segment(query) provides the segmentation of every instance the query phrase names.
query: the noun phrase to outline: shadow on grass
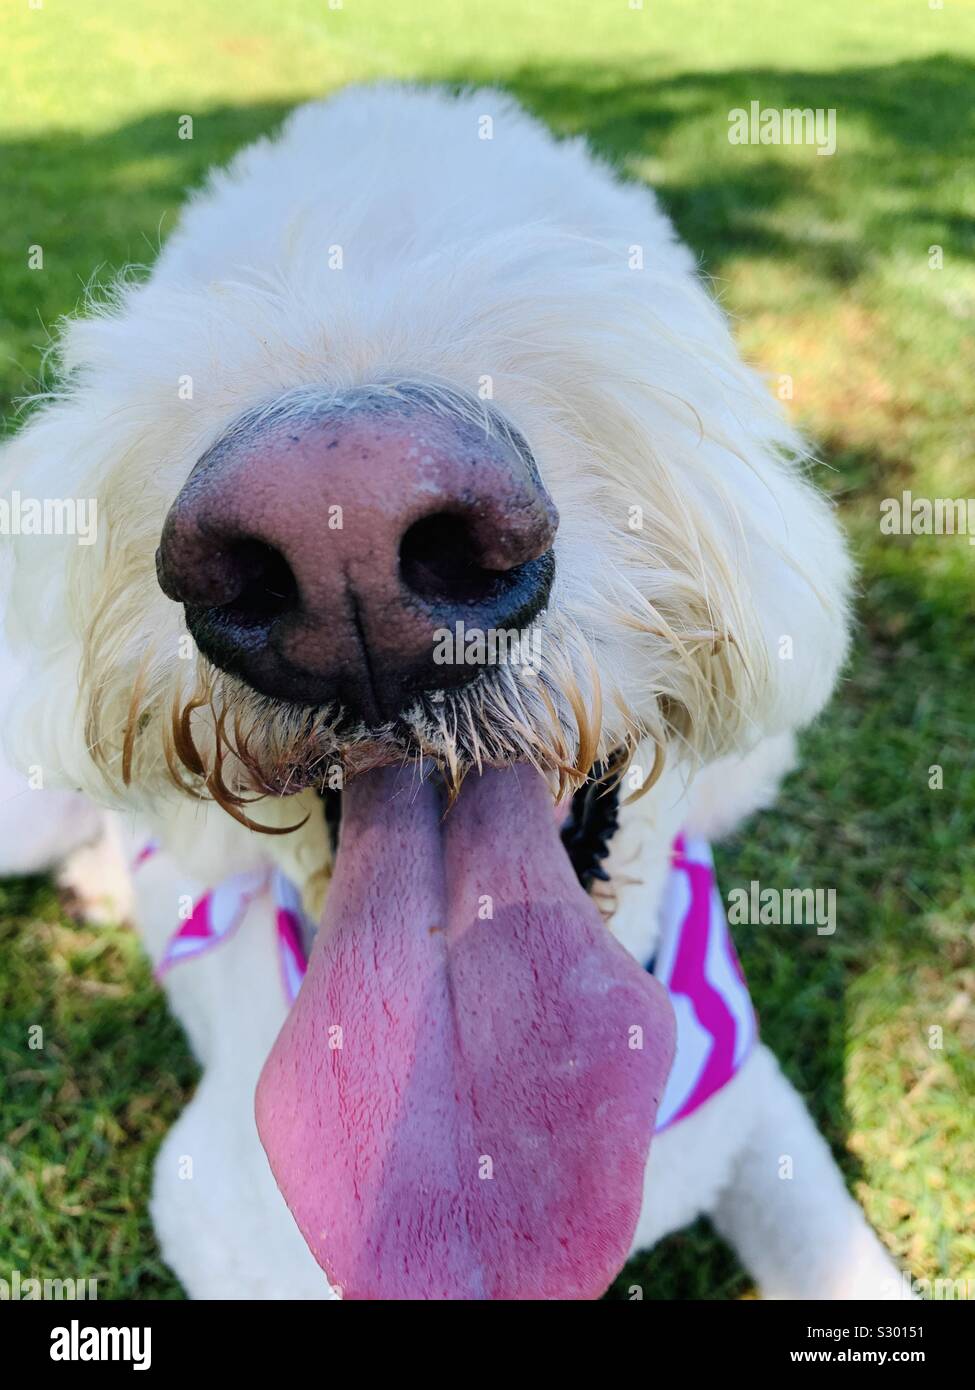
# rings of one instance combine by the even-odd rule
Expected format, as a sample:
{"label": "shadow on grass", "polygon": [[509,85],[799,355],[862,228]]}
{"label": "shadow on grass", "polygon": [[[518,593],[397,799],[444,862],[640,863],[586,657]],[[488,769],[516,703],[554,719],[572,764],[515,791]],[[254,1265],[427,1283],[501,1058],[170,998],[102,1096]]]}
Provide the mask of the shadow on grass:
{"label": "shadow on grass", "polygon": [[[642,73],[628,66],[528,64],[506,75],[504,85],[557,133],[584,135],[594,149],[624,171],[639,172],[641,158],[654,160],[653,183],[683,236],[715,266],[725,257],[745,252],[798,259],[838,286],[855,279],[869,259],[902,247],[915,251],[935,230],[949,238],[953,255],[975,258],[975,219],[952,210],[961,189],[938,189],[965,166],[963,152],[975,143],[975,63],[945,54],[920,60],[823,72],[752,68],[660,78],[649,64]],[[837,155],[822,158],[813,151],[729,145],[728,112],[754,100],[767,108],[823,108],[837,111]],[[828,236],[782,233],[768,219],[787,199],[805,197],[816,222],[836,221]],[[885,195],[871,206],[871,192]]]}
{"label": "shadow on grass", "polygon": [[[5,200],[0,219],[0,262],[3,266],[2,321],[13,328],[11,347],[0,353],[0,417],[8,417],[13,399],[35,388],[40,368],[40,355],[60,315],[77,310],[87,285],[108,280],[126,265],[150,265],[176,221],[188,192],[202,184],[209,168],[225,163],[238,149],[275,130],[290,108],[277,103],[221,107],[194,117],[193,139],[178,138],[180,112],[171,111],[148,116],[97,137],[60,133],[0,144]],[[30,270],[27,253],[33,245],[43,249],[43,269]]]}
{"label": "shadow on grass", "polygon": [[[745,252],[798,263],[837,287],[851,283],[874,258],[902,249],[914,255],[940,237],[957,257],[975,258],[975,219],[957,210],[964,151],[975,141],[975,63],[946,55],[831,73],[760,68],[659,77],[651,64],[529,64],[506,73],[467,70],[451,74],[456,85],[482,81],[505,87],[558,134],[587,136],[593,148],[623,171],[639,175],[642,161],[653,161],[653,182],[682,234],[715,271],[724,259]],[[77,302],[80,288],[98,269],[151,261],[189,189],[200,185],[207,170],[259,135],[273,132],[289,108],[280,103],[217,107],[194,117],[193,140],[178,138],[180,111],[159,112],[92,139],[61,132],[0,145],[8,199],[0,229],[6,315],[25,330],[50,321]],[[839,152],[822,159],[812,150],[728,145],[728,112],[755,99],[765,107],[835,108]],[[28,271],[26,248],[35,243],[45,247],[45,274]],[[783,224],[775,214],[791,201],[806,213]]]}

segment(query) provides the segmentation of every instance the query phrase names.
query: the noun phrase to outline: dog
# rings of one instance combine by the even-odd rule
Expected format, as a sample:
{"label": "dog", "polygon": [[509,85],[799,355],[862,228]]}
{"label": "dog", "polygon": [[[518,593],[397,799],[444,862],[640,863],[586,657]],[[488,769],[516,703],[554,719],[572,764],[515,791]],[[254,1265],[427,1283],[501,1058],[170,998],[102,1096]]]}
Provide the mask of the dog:
{"label": "dog", "polygon": [[809,454],[756,373],[740,361],[723,315],[651,192],[619,179],[577,140],[558,142],[505,95],[376,84],[302,107],[195,194],[147,280],[129,279],[61,334],[61,384],[4,450],[5,479],[25,496],[93,498],[100,518],[93,545],[66,535],[16,537],[7,630],[24,672],[6,719],[9,754],[113,812],[131,865],[136,922],[204,1071],[199,1089],[158,1153],[151,1206],[164,1257],[196,1298],[593,1298],[603,1293],[630,1254],[708,1212],[768,1298],[899,1298],[903,1279],[860,1212],[800,1099],[760,1040],[720,910],[706,845],[770,803],[795,758],[794,734],[826,704],[848,650],[851,567],[833,512],[808,480]]}

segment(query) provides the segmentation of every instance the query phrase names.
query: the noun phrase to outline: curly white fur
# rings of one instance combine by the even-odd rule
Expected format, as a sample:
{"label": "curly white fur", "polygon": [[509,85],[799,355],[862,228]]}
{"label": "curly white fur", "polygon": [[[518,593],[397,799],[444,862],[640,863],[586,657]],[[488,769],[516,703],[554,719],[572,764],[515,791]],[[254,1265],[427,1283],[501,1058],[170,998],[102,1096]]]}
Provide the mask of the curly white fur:
{"label": "curly white fur", "polygon": [[[7,470],[26,494],[97,497],[100,519],[97,544],[80,548],[71,537],[20,538],[12,609],[16,631],[30,638],[31,667],[12,740],[74,784],[104,798],[105,776],[88,754],[89,711],[97,703],[101,751],[117,774],[136,674],[144,681],[139,783],[158,790],[164,770],[159,732],[175,699],[195,684],[194,663],[178,659],[183,615],[156,587],[153,559],[164,515],[197,458],[242,413],[300,387],[328,393],[358,383],[420,379],[474,394],[489,381],[495,403],[528,438],[562,519],[556,546],[558,581],[547,621],[547,648],[562,653],[578,633],[591,650],[606,698],[605,741],[618,744],[634,720],[662,740],[679,736],[696,754],[711,757],[803,723],[826,701],[845,651],[847,563],[830,511],[801,476],[802,448],[756,374],[742,366],[722,317],[696,275],[691,258],[645,190],[612,181],[578,143],[559,145],[501,95],[481,91],[454,101],[431,92],[375,87],[296,111],[278,140],[252,146],[191,205],[146,284],[121,286],[110,301],[66,326],[61,345],[64,383],[6,452]],[[574,644],[568,655],[575,679],[591,700],[592,676]],[[493,116],[493,140],[478,139],[480,115]],[[778,657],[782,637],[792,638],[791,659]],[[82,699],[68,709],[82,665]]]}

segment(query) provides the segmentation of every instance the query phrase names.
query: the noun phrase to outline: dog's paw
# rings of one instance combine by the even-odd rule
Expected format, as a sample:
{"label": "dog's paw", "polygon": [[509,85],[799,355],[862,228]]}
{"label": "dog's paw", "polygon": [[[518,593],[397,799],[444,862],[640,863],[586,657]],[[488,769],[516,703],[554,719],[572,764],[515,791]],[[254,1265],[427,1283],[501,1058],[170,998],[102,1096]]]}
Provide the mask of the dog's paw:
{"label": "dog's paw", "polygon": [[100,837],[93,844],[81,847],[68,856],[56,874],[56,881],[64,911],[73,919],[95,925],[131,923],[134,915],[134,899],[130,871],[112,827],[106,824]]}

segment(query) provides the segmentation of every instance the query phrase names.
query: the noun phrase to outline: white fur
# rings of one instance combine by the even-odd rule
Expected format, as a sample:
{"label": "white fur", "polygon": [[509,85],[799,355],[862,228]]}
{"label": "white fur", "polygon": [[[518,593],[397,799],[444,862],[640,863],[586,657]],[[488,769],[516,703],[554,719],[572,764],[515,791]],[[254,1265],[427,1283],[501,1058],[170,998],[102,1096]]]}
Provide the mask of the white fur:
{"label": "white fur", "polygon": [[[79,548],[72,538],[22,538],[17,545],[10,629],[28,671],[10,708],[10,753],[125,811],[124,834],[136,845],[135,811],[166,848],[139,873],[136,917],[154,958],[174,925],[178,898],[273,854],[314,898],[314,871],[328,854],[319,817],[298,835],[269,841],[171,790],[163,765],[161,728],[198,673],[177,655],[184,616],[156,587],[152,560],[164,516],[198,456],[242,413],[291,391],[326,393],[360,383],[419,379],[475,395],[489,380],[495,402],[529,441],[560,514],[555,587],[544,638],[589,702],[603,689],[602,749],[640,732],[647,769],[662,750],[665,771],[650,792],[628,809],[613,848],[614,931],[645,960],[673,834],[682,826],[717,835],[769,800],[793,756],[793,733],[825,703],[846,652],[849,563],[829,508],[803,478],[802,447],[756,375],[740,363],[725,322],[648,191],[617,181],[576,142],[558,143],[496,91],[461,96],[377,86],[297,110],[278,139],[251,147],[192,201],[151,276],[64,330],[65,384],[4,452],[5,478],[30,496],[97,496],[101,518],[97,545]],[[285,1209],[255,1134],[252,1089],[284,1013],[265,905],[255,904],[233,942],[168,976],[167,994],[206,1070],[198,1093],[164,1143],[157,1165],[152,1210],[166,1258],[195,1297],[328,1297],[328,1287]],[[703,1211],[712,1211],[768,1294],[780,1296],[896,1295],[897,1274],[852,1201],[802,1105],[763,1048],[724,1091],[655,1142],[637,1244],[648,1244]],[[146,682],[131,787],[120,785],[121,735],[140,668]],[[86,727],[94,699],[101,703],[100,762],[93,760]],[[279,824],[300,818],[302,796],[261,809]],[[778,1180],[776,1156],[793,1156],[795,1181]],[[493,118],[493,139],[479,139],[483,115]]]}
{"label": "white fur", "polygon": [[[74,791],[47,789],[43,767],[26,756],[19,771],[0,760],[0,877],[54,872],[71,910],[90,922],[118,922],[131,918],[131,887],[114,828],[92,800]],[[23,670],[7,644],[0,639],[0,711],[9,711],[23,682]],[[5,604],[9,577],[5,568],[0,569],[0,604]]]}

